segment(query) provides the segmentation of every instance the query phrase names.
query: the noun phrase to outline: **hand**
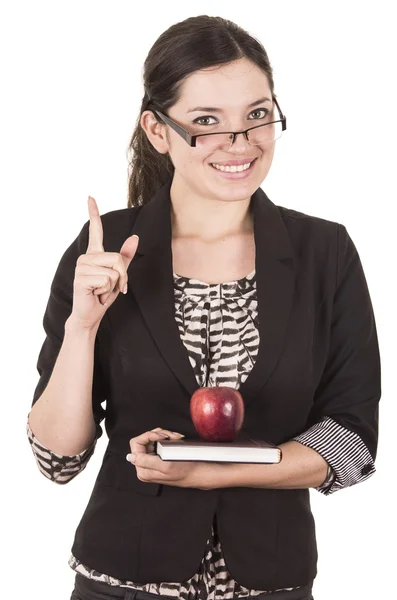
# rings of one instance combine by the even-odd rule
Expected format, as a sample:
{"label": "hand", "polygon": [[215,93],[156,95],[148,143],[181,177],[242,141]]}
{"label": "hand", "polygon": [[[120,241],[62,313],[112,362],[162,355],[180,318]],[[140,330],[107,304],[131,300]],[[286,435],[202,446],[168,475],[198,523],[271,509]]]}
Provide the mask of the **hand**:
{"label": "hand", "polygon": [[154,442],[163,439],[180,439],[184,435],[174,432],[159,427],[130,439],[130,445],[131,453],[137,455],[133,461],[129,453],[126,458],[135,465],[138,479],[145,482],[151,482],[180,487],[198,487],[204,489],[199,487],[200,482],[200,474],[203,463],[195,461],[164,461],[154,453]]}
{"label": "hand", "polygon": [[77,260],[73,289],[73,303],[72,312],[69,318],[74,325],[81,326],[85,329],[93,329],[98,326],[105,312],[113,303],[128,281],[127,270],[136,252],[139,240],[138,236],[131,236],[127,238],[119,252],[105,252],[103,246],[103,231],[101,218],[95,199],[88,196],[88,206],[90,219],[88,245],[86,253],[79,256]]}

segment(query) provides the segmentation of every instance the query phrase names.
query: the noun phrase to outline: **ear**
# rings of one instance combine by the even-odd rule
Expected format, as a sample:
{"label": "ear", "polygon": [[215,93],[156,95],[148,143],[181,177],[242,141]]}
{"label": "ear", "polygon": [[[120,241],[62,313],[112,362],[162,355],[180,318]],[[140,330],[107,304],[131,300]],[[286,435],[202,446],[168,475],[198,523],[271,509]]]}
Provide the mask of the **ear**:
{"label": "ear", "polygon": [[169,143],[166,134],[166,125],[158,122],[155,116],[152,111],[144,111],[141,116],[140,121],[140,125],[144,130],[149,140],[157,151],[162,154],[166,154],[169,150]]}

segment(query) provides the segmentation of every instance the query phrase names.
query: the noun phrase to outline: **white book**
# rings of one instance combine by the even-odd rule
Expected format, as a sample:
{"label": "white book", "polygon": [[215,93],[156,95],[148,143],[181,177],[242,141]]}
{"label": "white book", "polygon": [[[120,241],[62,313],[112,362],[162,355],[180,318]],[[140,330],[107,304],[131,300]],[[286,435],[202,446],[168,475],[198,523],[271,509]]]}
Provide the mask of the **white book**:
{"label": "white book", "polygon": [[154,443],[154,451],[162,460],[179,461],[204,461],[225,462],[248,463],[279,463],[282,458],[282,450],[273,444],[262,440],[256,440],[252,439],[229,442],[211,442],[203,440],[192,440],[182,439],[180,440],[159,440]]}

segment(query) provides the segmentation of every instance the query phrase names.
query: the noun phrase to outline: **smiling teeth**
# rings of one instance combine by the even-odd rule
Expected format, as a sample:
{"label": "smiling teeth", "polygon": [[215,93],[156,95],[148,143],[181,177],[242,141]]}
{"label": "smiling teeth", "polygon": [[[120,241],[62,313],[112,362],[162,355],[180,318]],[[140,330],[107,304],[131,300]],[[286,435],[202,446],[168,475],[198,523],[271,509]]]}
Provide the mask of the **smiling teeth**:
{"label": "smiling teeth", "polygon": [[226,166],[218,165],[215,163],[211,163],[212,166],[217,169],[222,171],[229,172],[240,172],[244,171],[248,169],[252,163],[247,163],[243,165],[233,166]]}

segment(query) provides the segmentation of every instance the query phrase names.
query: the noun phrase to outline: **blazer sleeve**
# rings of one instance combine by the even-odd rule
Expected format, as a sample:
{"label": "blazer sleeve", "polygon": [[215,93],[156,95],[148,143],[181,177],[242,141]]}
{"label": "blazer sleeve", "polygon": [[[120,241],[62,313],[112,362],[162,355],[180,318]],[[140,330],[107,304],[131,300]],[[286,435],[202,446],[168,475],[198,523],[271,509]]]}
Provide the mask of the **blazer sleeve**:
{"label": "blazer sleeve", "polygon": [[27,420],[26,429],[27,436],[39,471],[47,478],[52,481],[59,484],[66,484],[83,470],[87,465],[95,449],[98,435],[94,440],[91,445],[78,455],[70,456],[61,455],[53,452],[41,443],[34,434],[29,425],[29,420]]}
{"label": "blazer sleeve", "polygon": [[331,478],[323,483],[331,483],[315,489],[328,494],[366,479],[375,472],[374,462],[377,455],[379,403],[381,395],[381,368],[377,334],[374,314],[367,284],[358,252],[345,227],[338,223],[338,250],[336,288],[334,293],[332,319],[328,354],[322,377],[315,391],[313,407],[308,420],[312,427],[294,439],[318,451],[332,468]]}
{"label": "blazer sleeve", "polygon": [[[80,255],[86,252],[88,242],[89,220],[83,226],[79,234],[63,254],[56,270],[50,289],[50,293],[43,319],[43,325],[46,335],[38,356],[37,369],[40,377],[33,395],[32,407],[44,391],[47,385],[51,375],[64,338],[64,330],[65,322],[72,312],[73,300],[73,285],[77,260]],[[103,433],[100,423],[106,415],[106,411],[101,405],[107,397],[106,386],[106,381],[101,368],[99,357],[98,338],[98,333],[95,341],[92,398],[92,405],[94,418],[96,425],[96,439],[100,437]]]}

